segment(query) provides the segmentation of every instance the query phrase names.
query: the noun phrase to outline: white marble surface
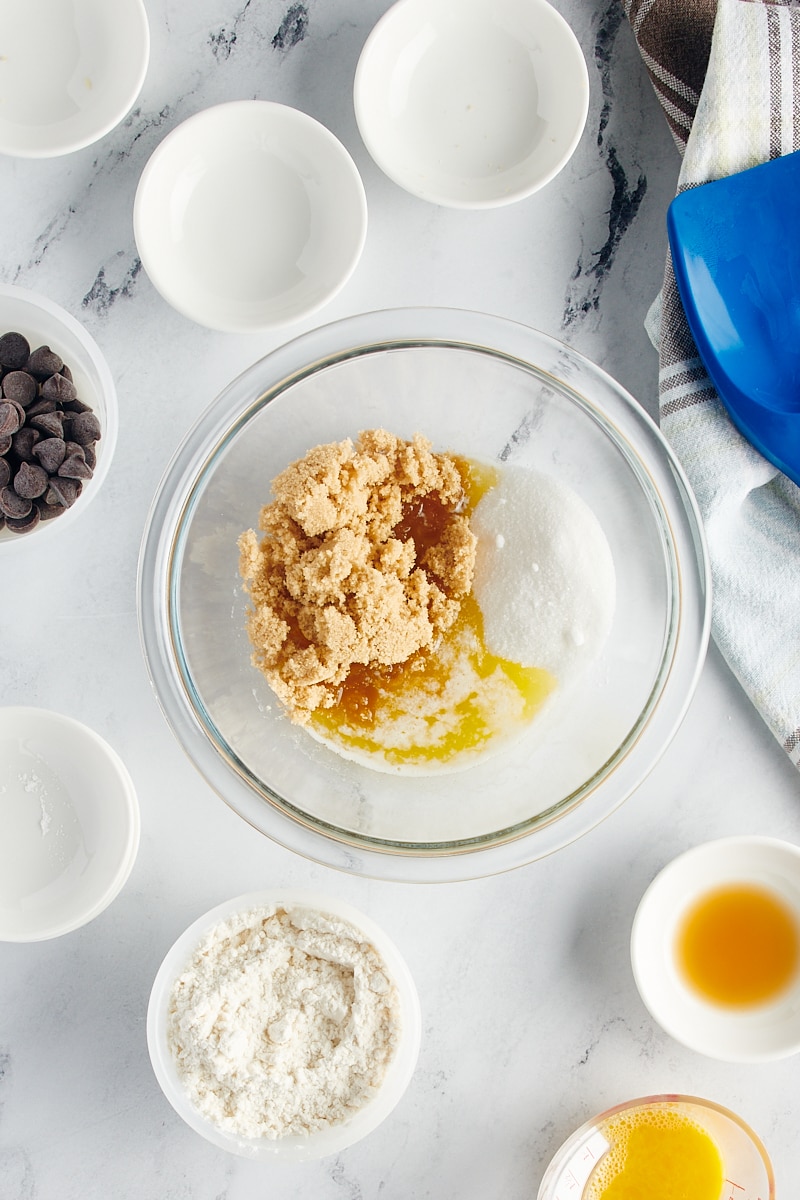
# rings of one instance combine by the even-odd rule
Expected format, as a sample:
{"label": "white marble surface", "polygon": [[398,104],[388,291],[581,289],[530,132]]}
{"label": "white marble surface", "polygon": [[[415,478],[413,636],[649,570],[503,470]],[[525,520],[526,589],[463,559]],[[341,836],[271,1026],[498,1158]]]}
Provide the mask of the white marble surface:
{"label": "white marble surface", "polygon": [[[59,161],[0,160],[0,279],[44,291],[86,323],[107,356],[119,389],[122,425],[112,472],[93,506],[47,552],[1,557],[0,703],[32,703],[71,713],[104,735],[125,759],[138,790],[143,822],[141,849],[131,879],[110,909],[83,930],[48,943],[0,946],[0,1200],[252,1199],[528,1199],[560,1141],[589,1115],[625,1098],[668,1090],[705,1095],[738,1111],[762,1135],[775,1161],[779,1197],[792,1196],[800,1183],[796,1126],[800,1085],[796,1060],[746,1067],[718,1064],[681,1048],[655,1027],[636,994],[626,951],[633,912],[647,883],[674,854],[712,837],[749,831],[800,841],[800,781],[712,649],[687,720],[658,766],[631,799],[599,828],[556,856],[499,878],[448,886],[391,885],[337,874],[274,846],[228,810],[196,774],[163,721],[142,666],[135,611],[135,564],[148,505],[166,462],[193,419],[234,375],[288,337],[322,321],[382,306],[429,304],[479,309],[521,320],[572,343],[618,378],[652,413],[655,405],[655,362],[641,320],[659,285],[665,248],[664,213],[677,177],[678,159],[617,0],[557,0],[588,56],[592,96],[588,128],[568,169],[541,193],[508,209],[477,213],[442,210],[405,194],[378,172],[358,139],[350,88],[360,47],[388,0],[146,0],[152,31],[152,65],[133,114],[97,145]],[[165,949],[194,916],[229,896],[276,882],[326,889],[368,911],[398,943],[416,976],[424,1012],[424,1039],[416,1078],[392,1117],[368,1139],[336,1158],[293,1169],[272,1169],[227,1156],[184,1127],[159,1091],[146,1054],[144,1023],[149,987]],[[137,261],[130,216],[138,176],[151,151],[176,123],[212,103],[250,96],[289,102],[325,122],[350,148],[365,180],[371,221],[365,254],[353,280],[317,319],[267,336],[208,334],[169,309],[153,289]]]}

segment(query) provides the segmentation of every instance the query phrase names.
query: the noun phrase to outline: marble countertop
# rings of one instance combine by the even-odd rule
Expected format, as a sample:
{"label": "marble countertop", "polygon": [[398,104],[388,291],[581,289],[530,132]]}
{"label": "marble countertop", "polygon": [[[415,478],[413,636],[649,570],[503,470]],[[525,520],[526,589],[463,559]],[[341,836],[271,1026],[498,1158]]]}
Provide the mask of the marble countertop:
{"label": "marble countertop", "polygon": [[[416,1198],[530,1200],[560,1142],[590,1115],[624,1099],[663,1091],[701,1094],[734,1109],[759,1132],[774,1159],[780,1197],[799,1185],[797,1122],[800,1082],[795,1059],[747,1067],[718,1063],[684,1049],[655,1026],[637,995],[627,954],[631,921],[642,892],[661,867],[679,852],[710,838],[749,832],[800,841],[800,780],[712,647],[686,721],[656,768],[623,807],[575,845],[508,875],[462,884],[411,886],[351,877],[308,862],[273,844],[230,811],[197,774],[168,729],[148,683],[138,640],[134,578],[143,526],[158,479],[185,431],[227,382],[273,347],[323,321],[378,308],[421,304],[471,308],[523,321],[571,344],[615,376],[653,414],[656,408],[656,362],[641,322],[660,284],[666,245],[664,215],[678,175],[678,157],[617,0],[555,0],[579,37],[590,69],[591,103],[587,129],[568,168],[541,193],[508,208],[479,212],[440,209],[406,194],[379,172],[357,136],[351,83],[361,45],[389,0],[146,0],[152,35],[151,63],[143,90],[131,115],[97,144],[60,160],[0,160],[0,279],[46,293],[85,323],[108,359],[120,396],[120,433],[112,471],[93,505],[48,551],[1,564],[0,704],[35,704],[69,713],[96,729],[123,757],[135,782],[142,813],[142,843],[132,876],[112,906],[86,928],[51,942],[0,946],[0,1200],[185,1200]],[[145,1009],[154,973],[171,942],[195,917],[227,897],[276,883],[327,890],[369,912],[399,945],[416,979],[423,1008],[423,1049],[412,1085],[390,1118],[367,1139],[339,1156],[295,1168],[269,1168],[219,1152],[182,1124],[161,1093],[149,1065],[145,1038]],[[274,333],[244,336],[209,333],[172,311],[153,289],[137,257],[130,217],[138,177],[153,148],[179,122],[209,105],[236,98],[264,98],[296,105],[328,125],[350,150],[366,182],[370,224],[365,253],[353,278],[321,315]]]}

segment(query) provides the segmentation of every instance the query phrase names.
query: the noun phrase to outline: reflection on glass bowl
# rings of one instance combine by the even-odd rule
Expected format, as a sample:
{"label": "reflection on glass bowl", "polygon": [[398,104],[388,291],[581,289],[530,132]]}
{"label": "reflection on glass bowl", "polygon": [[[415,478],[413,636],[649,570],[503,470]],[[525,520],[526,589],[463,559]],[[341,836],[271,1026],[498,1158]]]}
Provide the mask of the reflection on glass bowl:
{"label": "reflection on glass bowl", "polygon": [[[523,326],[472,312],[413,309],[367,314],[323,327],[276,350],[233,382],[202,416],[177,452],[155,497],[143,543],[139,576],[140,625],[145,657],[157,697],[177,737],[205,778],[240,815],[274,840],[316,860],[351,871],[394,879],[443,880],[487,875],[531,861],[572,841],[616,808],[644,778],[672,738],[692,695],[708,641],[708,567],[697,510],[681,471],[651,420],[611,378],[567,346]],[[377,426],[409,439],[419,430],[439,449],[491,463],[541,469],[571,487],[591,507],[609,542],[616,572],[617,598],[613,627],[602,653],[579,684],[553,701],[511,747],[463,772],[418,778],[387,775],[343,759],[289,721],[253,665],[245,627],[246,599],[239,580],[237,537],[256,523],[273,477],[315,444],[342,439]]]}

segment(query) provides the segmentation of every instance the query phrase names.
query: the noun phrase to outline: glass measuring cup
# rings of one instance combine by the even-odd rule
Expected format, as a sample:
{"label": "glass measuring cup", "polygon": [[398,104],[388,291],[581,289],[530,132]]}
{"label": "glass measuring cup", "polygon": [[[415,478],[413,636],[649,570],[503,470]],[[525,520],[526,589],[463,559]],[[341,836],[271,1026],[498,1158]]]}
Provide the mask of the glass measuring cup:
{"label": "glass measuring cup", "polygon": [[709,1100],[677,1094],[664,1094],[635,1099],[616,1106],[591,1119],[574,1132],[560,1148],[548,1166],[539,1188],[537,1200],[582,1200],[592,1173],[611,1146],[609,1127],[616,1116],[637,1111],[670,1111],[688,1118],[707,1133],[718,1148],[722,1160],[724,1181],[719,1200],[775,1200],[774,1172],[767,1153],[759,1138],[735,1113]]}

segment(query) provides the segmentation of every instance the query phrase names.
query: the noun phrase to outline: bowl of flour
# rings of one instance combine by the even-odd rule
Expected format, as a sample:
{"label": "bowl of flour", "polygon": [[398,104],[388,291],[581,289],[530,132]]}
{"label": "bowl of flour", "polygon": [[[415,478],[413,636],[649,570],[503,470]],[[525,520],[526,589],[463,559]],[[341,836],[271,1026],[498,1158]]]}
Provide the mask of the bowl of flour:
{"label": "bowl of flour", "polygon": [[288,889],[250,893],[227,901],[200,917],[178,938],[164,959],[152,987],[147,1020],[148,1047],[155,1076],[173,1109],[195,1131],[220,1148],[244,1157],[285,1162],[309,1161],[337,1153],[368,1135],[389,1115],[404,1094],[415,1069],[421,1037],[420,1007],[413,979],[397,948],[371,919],[344,902],[306,890]]}

